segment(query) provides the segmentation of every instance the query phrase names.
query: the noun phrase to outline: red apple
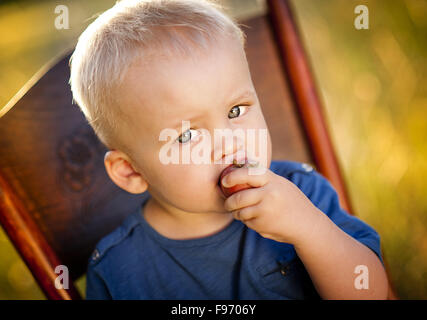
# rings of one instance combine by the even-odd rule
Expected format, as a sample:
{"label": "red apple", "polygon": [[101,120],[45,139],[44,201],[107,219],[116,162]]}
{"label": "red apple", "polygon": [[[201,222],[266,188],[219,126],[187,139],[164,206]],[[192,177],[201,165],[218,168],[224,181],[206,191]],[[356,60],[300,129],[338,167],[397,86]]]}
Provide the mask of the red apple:
{"label": "red apple", "polygon": [[224,169],[222,172],[220,176],[219,182],[218,182],[223,193],[226,197],[228,197],[238,191],[247,189],[252,188],[249,184],[246,183],[242,184],[238,184],[231,187],[227,187],[223,186],[222,181],[222,180],[227,174],[244,166],[249,162],[245,161],[245,164],[238,164],[234,159],[233,164],[232,164]]}

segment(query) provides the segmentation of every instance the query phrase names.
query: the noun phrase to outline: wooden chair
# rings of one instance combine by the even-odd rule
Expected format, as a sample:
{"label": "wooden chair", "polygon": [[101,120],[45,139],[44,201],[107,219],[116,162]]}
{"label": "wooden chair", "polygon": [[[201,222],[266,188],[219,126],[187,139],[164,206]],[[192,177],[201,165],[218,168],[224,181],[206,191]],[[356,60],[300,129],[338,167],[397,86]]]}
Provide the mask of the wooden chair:
{"label": "wooden chair", "polygon": [[[89,257],[96,243],[120,224],[129,213],[139,205],[147,194],[137,196],[126,193],[113,184],[107,176],[103,163],[103,157],[106,150],[94,134],[76,105],[72,105],[72,97],[69,85],[69,55],[47,67],[24,89],[25,93],[0,111],[0,222],[48,299],[82,299],[72,282],[85,273]],[[288,159],[312,164],[331,181],[338,192],[343,206],[351,213],[351,206],[324,119],[320,101],[288,2],[284,0],[268,0],[268,14],[243,21],[247,38],[247,53],[254,83],[272,136],[273,148],[273,159]],[[59,265],[68,266],[70,279],[69,289],[57,289],[54,284],[57,276],[54,268]]]}

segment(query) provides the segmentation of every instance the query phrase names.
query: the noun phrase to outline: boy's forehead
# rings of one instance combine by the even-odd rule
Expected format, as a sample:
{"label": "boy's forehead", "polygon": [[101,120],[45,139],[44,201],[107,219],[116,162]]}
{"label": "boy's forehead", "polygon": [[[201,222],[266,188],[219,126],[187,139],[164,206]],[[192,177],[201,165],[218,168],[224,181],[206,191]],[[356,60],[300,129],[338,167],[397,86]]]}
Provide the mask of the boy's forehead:
{"label": "boy's forehead", "polygon": [[219,45],[208,52],[198,52],[188,57],[161,57],[157,59],[137,59],[128,70],[121,88],[120,105],[127,109],[126,112],[133,114],[130,118],[145,122],[155,131],[174,125],[177,121],[189,119],[195,117],[201,113],[212,112],[230,102],[233,97],[252,88],[252,83],[243,49],[237,45]]}

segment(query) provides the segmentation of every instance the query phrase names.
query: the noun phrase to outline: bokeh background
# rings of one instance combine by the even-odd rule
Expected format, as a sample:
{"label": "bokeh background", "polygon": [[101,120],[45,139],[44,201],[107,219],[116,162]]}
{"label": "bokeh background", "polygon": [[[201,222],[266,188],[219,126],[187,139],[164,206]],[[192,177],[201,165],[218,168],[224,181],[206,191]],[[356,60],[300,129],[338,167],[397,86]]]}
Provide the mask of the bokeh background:
{"label": "bokeh background", "polygon": [[[356,214],[375,228],[380,234],[392,282],[399,297],[403,299],[427,299],[427,69],[427,1],[423,0],[292,0],[294,9],[321,96],[324,102],[325,112],[339,160],[342,166]],[[115,4],[112,0],[14,1],[0,1],[0,108],[4,107],[34,75],[44,65],[73,47],[79,35],[96,15]],[[0,299],[46,299],[5,234],[0,227]],[[266,12],[265,2],[261,0],[222,0],[232,15],[242,20]],[[356,30],[354,26],[354,8],[361,3],[369,8],[369,30]],[[57,30],[54,26],[56,5],[68,5],[70,30]],[[77,286],[84,297],[85,276],[77,280]]]}

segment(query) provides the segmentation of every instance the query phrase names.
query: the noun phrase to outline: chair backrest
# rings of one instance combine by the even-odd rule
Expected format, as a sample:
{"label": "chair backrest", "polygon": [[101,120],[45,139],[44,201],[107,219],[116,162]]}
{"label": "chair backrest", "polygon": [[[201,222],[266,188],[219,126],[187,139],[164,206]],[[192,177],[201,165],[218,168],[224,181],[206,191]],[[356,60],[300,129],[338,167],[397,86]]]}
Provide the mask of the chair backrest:
{"label": "chair backrest", "polygon": [[[76,105],[72,105],[72,97],[68,83],[69,75],[69,55],[61,59],[35,82],[9,111],[0,110],[0,222],[48,298],[55,299],[79,299],[79,294],[72,284],[68,290],[58,289],[54,286],[56,265],[67,265],[71,281],[85,273],[88,259],[97,241],[117,227],[129,213],[139,205],[147,195],[130,195],[113,184],[107,176],[103,163],[103,157],[106,150],[94,134]],[[296,30],[286,1],[273,0],[267,2],[271,13],[245,21],[247,38],[247,54],[254,83],[272,136],[273,150],[273,159],[286,159],[307,162],[317,166],[330,179],[348,205],[348,200],[326,129],[323,118],[309,118],[313,112],[321,117],[320,106]],[[319,149],[319,142],[313,142],[313,136],[320,135],[328,147]],[[304,110],[313,98],[317,100],[311,111]],[[311,121],[322,122],[310,129]],[[299,70],[302,61],[303,72]]]}
{"label": "chair backrest", "polygon": [[[60,61],[43,76],[0,120],[0,164],[2,207],[1,222],[24,259],[31,264],[40,259],[50,247],[61,263],[68,267],[70,278],[74,280],[84,273],[89,256],[96,242],[104,235],[112,231],[141,201],[141,196],[130,195],[114,185],[108,177],[104,168],[103,159],[106,149],[99,141],[79,110],[72,102],[72,98],[68,82],[69,76],[68,55]],[[42,274],[50,267],[41,261],[28,267],[33,271],[41,268]],[[27,218],[22,224],[18,224],[13,220],[23,215]],[[15,234],[23,233],[25,239],[16,238]],[[10,212],[13,207],[18,207],[14,216]],[[5,201],[10,195],[14,196],[14,201]],[[52,260],[48,255],[41,260]],[[32,244],[30,248],[24,248],[28,243]],[[35,223],[28,227],[32,219]],[[36,238],[32,233],[40,233]],[[50,261],[49,266],[57,266]],[[45,292],[49,296],[53,293]]]}

